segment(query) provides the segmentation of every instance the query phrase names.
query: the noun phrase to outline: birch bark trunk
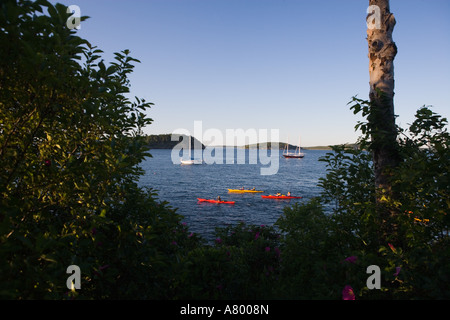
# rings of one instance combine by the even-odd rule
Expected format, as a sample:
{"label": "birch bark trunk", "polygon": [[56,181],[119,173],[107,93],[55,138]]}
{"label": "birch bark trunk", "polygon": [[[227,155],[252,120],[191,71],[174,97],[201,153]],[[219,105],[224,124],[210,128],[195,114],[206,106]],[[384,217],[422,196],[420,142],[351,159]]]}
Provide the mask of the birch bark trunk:
{"label": "birch bark trunk", "polygon": [[396,143],[397,132],[395,124],[394,105],[394,66],[393,62],[397,52],[397,48],[392,38],[392,33],[396,22],[394,16],[390,11],[389,4],[389,0],[369,0],[369,12],[373,7],[373,14],[369,13],[368,20],[367,38],[369,50],[369,60],[370,88],[369,97],[372,107],[371,113],[368,120],[371,127],[374,165],[375,167],[375,179],[376,187],[383,189],[387,192],[390,192],[389,174],[388,169],[396,166],[398,162],[397,141]]}
{"label": "birch bark trunk", "polygon": [[397,53],[397,48],[392,38],[392,33],[396,22],[394,16],[390,11],[389,0],[369,0],[369,6],[367,20],[367,32],[370,84],[369,98],[371,103],[371,110],[368,120],[371,131],[371,139],[374,165],[375,185],[378,191],[376,200],[379,213],[384,223],[382,227],[382,238],[396,233],[396,228],[390,217],[395,213],[388,205],[393,196],[389,179],[390,173],[399,164],[399,157],[396,138],[397,134],[394,111],[394,59]]}

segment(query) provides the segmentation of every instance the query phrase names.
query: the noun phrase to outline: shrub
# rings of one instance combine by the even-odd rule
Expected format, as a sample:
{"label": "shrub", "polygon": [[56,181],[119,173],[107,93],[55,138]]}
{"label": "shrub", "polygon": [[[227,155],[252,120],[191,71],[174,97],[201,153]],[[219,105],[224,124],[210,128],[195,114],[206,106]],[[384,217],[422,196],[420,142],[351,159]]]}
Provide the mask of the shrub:
{"label": "shrub", "polygon": [[[393,191],[397,196],[387,204],[398,212],[390,221],[382,221],[377,214],[370,154],[363,150],[348,149],[343,146],[334,147],[333,152],[326,155],[322,160],[327,162],[327,175],[319,182],[323,189],[322,196],[305,204],[287,208],[277,223],[283,232],[282,244],[283,260],[281,268],[282,289],[287,297],[310,298],[339,298],[341,294],[362,299],[437,299],[446,299],[450,296],[448,271],[450,258],[448,213],[450,204],[449,188],[450,184],[448,173],[450,164],[449,137],[446,127],[447,120],[433,113],[429,108],[423,107],[416,114],[416,119],[407,131],[399,129],[399,149],[403,160],[392,174]],[[381,270],[381,289],[368,290],[366,268],[371,265],[378,265]],[[391,235],[398,241],[394,245],[381,236],[378,230],[382,223],[390,223],[396,226],[396,235]],[[360,139],[361,146],[367,146],[367,135]],[[348,288],[344,294],[342,288]]]}
{"label": "shrub", "polygon": [[279,236],[272,227],[264,226],[247,225],[243,223],[235,225],[217,229],[214,243],[197,248],[191,251],[184,262],[185,267],[182,273],[180,287],[184,291],[179,295],[183,298],[198,299],[265,299],[273,297],[273,292],[278,283],[279,265],[280,261]]}
{"label": "shrub", "polygon": [[[0,167],[0,266],[1,298],[20,299],[70,298],[78,294],[66,288],[66,268],[74,263],[80,267],[82,278],[80,298],[167,298],[176,258],[197,242],[196,237],[190,237],[175,211],[156,201],[153,192],[137,188],[137,181],[142,171],[138,164],[148,153],[141,136],[141,128],[153,121],[143,113],[152,105],[137,97],[132,102],[127,96],[129,89],[129,76],[138,60],[130,57],[128,49],[115,54],[115,59],[108,67],[101,58],[100,51],[65,27],[65,22],[68,16],[65,6],[39,0],[34,2],[28,1],[5,1],[0,8]],[[45,8],[49,15],[42,14]]]}

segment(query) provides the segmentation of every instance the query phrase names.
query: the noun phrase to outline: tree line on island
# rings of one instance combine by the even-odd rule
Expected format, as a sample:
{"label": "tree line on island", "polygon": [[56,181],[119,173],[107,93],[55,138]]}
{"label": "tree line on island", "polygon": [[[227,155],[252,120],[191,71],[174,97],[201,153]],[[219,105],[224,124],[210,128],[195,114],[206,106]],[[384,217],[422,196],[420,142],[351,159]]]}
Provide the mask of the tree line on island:
{"label": "tree line on island", "polygon": [[[159,134],[157,135],[146,135],[142,136],[143,141],[149,149],[172,149],[180,143],[186,143],[188,146],[188,136],[179,134],[174,135],[170,134]],[[194,149],[201,144],[203,150],[205,147],[197,138],[190,136],[192,149]]]}
{"label": "tree line on island", "polygon": [[[142,136],[144,143],[151,149],[172,149],[181,142],[185,141],[189,138],[185,135],[174,135],[179,137],[177,138],[173,139],[171,134],[153,134],[151,135],[146,135]],[[265,143],[248,144],[241,146],[237,146],[237,148],[252,149],[272,149],[272,142],[263,142]],[[318,146],[302,147],[302,149],[307,150],[332,150],[333,146],[331,144],[326,146]],[[294,145],[283,142],[278,142],[278,149],[284,150],[288,144],[289,149],[293,150],[299,146]],[[207,147],[197,139],[191,136],[191,144],[193,147],[198,145],[202,145],[203,150]],[[343,144],[348,148],[358,148],[358,144]]]}

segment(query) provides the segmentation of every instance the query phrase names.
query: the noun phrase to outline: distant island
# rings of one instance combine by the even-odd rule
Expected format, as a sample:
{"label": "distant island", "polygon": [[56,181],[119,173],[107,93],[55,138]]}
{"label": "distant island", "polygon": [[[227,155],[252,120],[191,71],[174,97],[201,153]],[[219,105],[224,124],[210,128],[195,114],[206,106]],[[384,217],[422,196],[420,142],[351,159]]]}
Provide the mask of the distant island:
{"label": "distant island", "polygon": [[332,150],[332,147],[330,146],[313,146],[311,147],[307,147],[301,149],[308,150]]}
{"label": "distant island", "polygon": [[[331,145],[327,146],[315,146],[302,148],[302,149],[309,150],[332,150],[332,147],[338,145]],[[359,145],[355,143],[351,144],[348,143],[344,144],[340,144],[337,146],[345,145],[346,148],[353,149],[359,149]]]}
{"label": "distant island", "polygon": [[[272,142],[267,142],[269,143],[265,143],[251,144],[243,146],[242,148],[249,149],[272,149]],[[302,150],[332,150],[332,145],[328,145],[330,146],[319,146],[301,147]],[[278,145],[278,149],[283,149],[283,151],[286,147],[287,143],[279,142]],[[353,148],[357,147],[357,144],[345,144],[346,147]],[[289,144],[289,149],[291,150],[295,150],[298,146]]]}
{"label": "distant island", "polygon": [[[266,142],[264,143],[249,144],[241,147],[239,148],[250,149],[272,149],[272,142]],[[278,145],[278,149],[285,149],[287,145],[287,143],[279,142]],[[297,146],[289,144],[289,149],[293,150],[297,148]]]}
{"label": "distant island", "polygon": [[[145,135],[144,140],[148,146],[152,149],[172,149],[182,141],[187,141],[187,136],[183,135],[179,135],[178,140],[172,142],[172,134],[161,134],[157,135]],[[266,143],[249,144],[242,146],[236,148],[251,149],[272,149],[272,142],[264,142]],[[332,150],[332,146],[330,145],[328,146],[317,146],[303,147],[300,149],[307,150]],[[191,145],[193,150],[195,146],[201,145],[204,150],[205,146],[197,139],[191,136]],[[283,150],[286,148],[287,143],[279,142],[278,145],[278,149]],[[294,150],[298,147],[295,145],[289,144],[289,150]],[[347,147],[354,148],[358,146],[355,144],[345,144]],[[226,145],[221,147],[227,147]]]}
{"label": "distant island", "polygon": [[[145,135],[144,140],[150,149],[172,149],[182,141],[186,141],[186,148],[188,143],[188,136],[184,135],[160,134],[158,135]],[[203,150],[205,147],[200,141],[195,138],[191,136],[191,148],[195,150],[195,146],[201,145]],[[172,141],[172,136],[178,136],[178,140]]]}

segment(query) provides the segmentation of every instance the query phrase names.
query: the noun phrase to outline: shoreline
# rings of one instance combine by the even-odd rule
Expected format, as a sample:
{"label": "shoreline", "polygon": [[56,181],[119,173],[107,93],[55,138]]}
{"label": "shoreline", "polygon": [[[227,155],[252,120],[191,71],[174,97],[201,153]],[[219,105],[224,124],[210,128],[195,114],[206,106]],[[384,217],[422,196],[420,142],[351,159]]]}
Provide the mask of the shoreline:
{"label": "shoreline", "polygon": [[[179,135],[179,141],[171,141],[171,134],[160,134],[158,135],[144,135],[145,140],[150,149],[171,149],[180,143],[180,138],[187,138],[187,136]],[[259,149],[264,150],[271,149],[271,142],[258,143],[239,146],[231,146],[223,145],[207,146],[203,144],[197,139],[191,136],[192,145],[197,146],[192,149],[197,149],[199,145],[203,150],[207,147],[220,148],[252,149]],[[354,143],[344,143],[342,144],[328,145],[301,147],[302,150],[332,150],[332,146],[339,145],[343,145],[354,148],[357,145]],[[278,147],[277,149],[281,150],[285,149],[288,144],[289,149],[295,150],[299,146],[282,142],[278,142]]]}

